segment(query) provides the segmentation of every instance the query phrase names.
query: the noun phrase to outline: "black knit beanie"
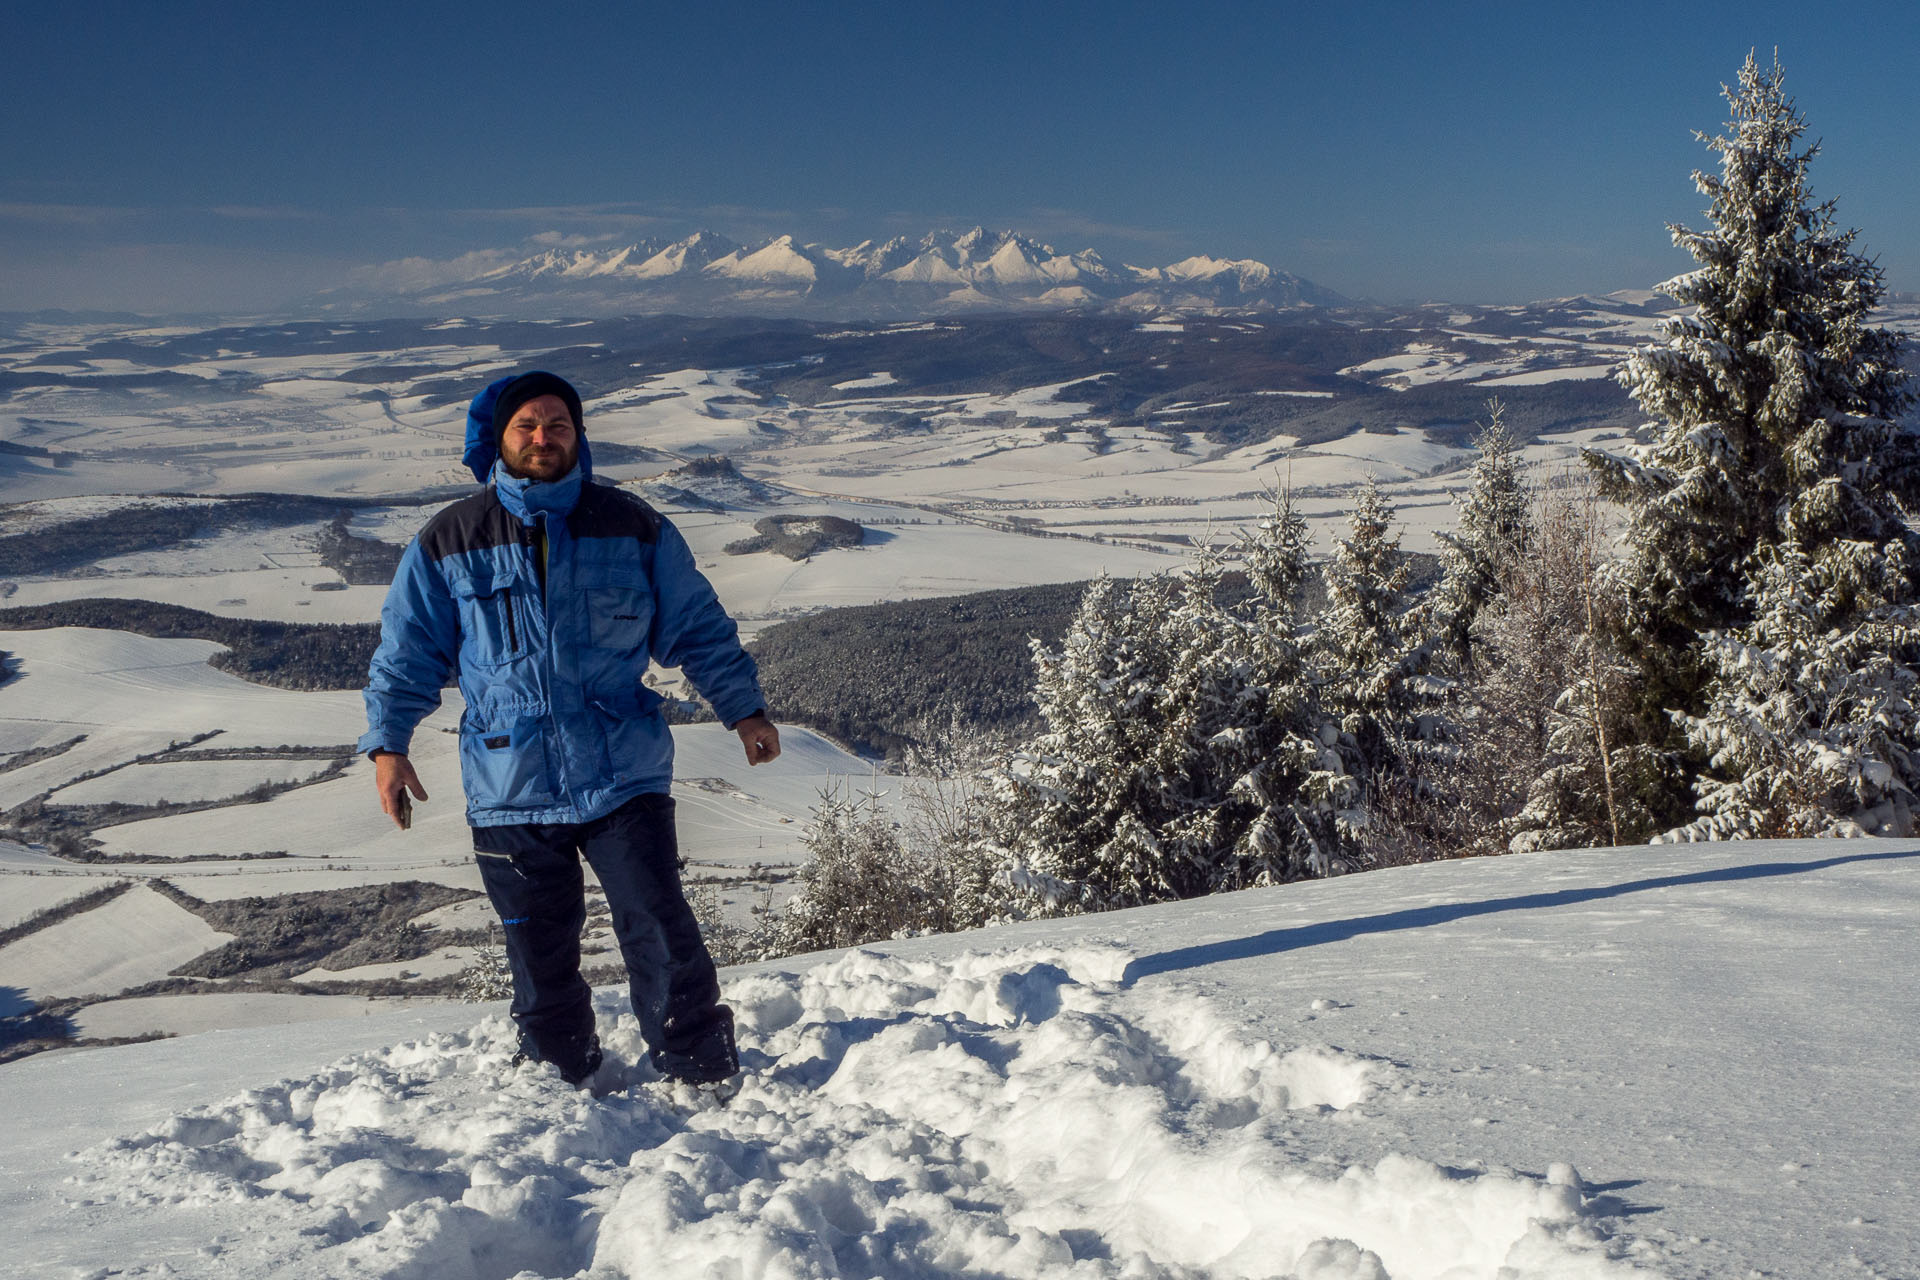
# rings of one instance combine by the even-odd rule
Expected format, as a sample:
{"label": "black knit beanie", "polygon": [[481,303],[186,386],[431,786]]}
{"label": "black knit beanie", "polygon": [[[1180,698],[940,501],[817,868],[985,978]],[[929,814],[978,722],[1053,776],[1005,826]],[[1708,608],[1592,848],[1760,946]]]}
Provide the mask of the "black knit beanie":
{"label": "black knit beanie", "polygon": [[517,410],[529,401],[544,395],[558,396],[566,404],[576,431],[584,435],[582,403],[577,391],[563,378],[546,371],[532,371],[515,378],[502,388],[494,404],[492,419],[494,437],[497,442]]}

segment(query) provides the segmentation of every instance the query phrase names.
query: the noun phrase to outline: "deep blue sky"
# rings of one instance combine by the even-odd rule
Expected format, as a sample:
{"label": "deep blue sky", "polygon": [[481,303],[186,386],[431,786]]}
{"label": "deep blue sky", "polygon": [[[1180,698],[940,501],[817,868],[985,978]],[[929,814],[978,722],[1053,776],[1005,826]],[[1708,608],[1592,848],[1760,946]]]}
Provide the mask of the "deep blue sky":
{"label": "deep blue sky", "polygon": [[1807,3],[1592,4],[1278,3],[677,4],[331,3],[295,9],[275,3],[74,3],[13,6],[6,23],[9,81],[0,110],[0,307],[268,308],[377,262],[564,243],[608,244],[708,227],[741,240],[783,232],[835,245],[979,222],[1148,266],[1196,253],[1255,257],[1356,297],[1506,301],[1650,285],[1688,265],[1667,240],[1665,220],[1699,221],[1688,172],[1710,159],[1690,134],[1725,120],[1718,92],[1752,46],[1778,55],[1822,153],[1813,178],[1897,289],[1920,289],[1919,4],[1835,4],[1828,19]]}

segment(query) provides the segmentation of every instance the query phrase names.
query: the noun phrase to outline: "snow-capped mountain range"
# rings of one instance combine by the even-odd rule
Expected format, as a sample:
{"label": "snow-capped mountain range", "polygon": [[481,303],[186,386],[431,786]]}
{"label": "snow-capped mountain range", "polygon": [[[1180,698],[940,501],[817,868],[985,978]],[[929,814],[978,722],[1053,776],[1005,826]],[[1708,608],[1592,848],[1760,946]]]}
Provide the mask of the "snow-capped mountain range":
{"label": "snow-capped mountain range", "polygon": [[1339,294],[1255,260],[1193,256],[1166,266],[1146,268],[1109,262],[1093,249],[1068,254],[1018,233],[977,228],[835,248],[802,242],[787,234],[751,247],[706,230],[676,241],[648,240],[611,249],[555,249],[511,261],[504,255],[470,255],[458,263],[485,262],[483,266],[408,263],[405,273],[370,267],[352,286],[323,294],[316,303],[328,312],[363,312],[394,306],[474,314],[587,315],[675,312],[869,318],[998,310],[1071,309],[1267,311],[1346,302]]}

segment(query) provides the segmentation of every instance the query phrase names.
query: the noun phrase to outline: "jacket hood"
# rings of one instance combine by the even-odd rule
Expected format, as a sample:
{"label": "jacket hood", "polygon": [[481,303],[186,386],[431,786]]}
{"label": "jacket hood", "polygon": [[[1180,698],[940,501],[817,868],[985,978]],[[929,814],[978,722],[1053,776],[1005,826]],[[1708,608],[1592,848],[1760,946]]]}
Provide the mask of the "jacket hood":
{"label": "jacket hood", "polygon": [[[502,391],[523,375],[514,374],[499,379],[490,384],[471,401],[467,414],[465,448],[461,459],[480,483],[486,485],[493,477],[494,465],[498,457],[498,438],[493,426],[494,410]],[[582,423],[578,433],[578,471],[586,477],[592,474],[590,446]]]}

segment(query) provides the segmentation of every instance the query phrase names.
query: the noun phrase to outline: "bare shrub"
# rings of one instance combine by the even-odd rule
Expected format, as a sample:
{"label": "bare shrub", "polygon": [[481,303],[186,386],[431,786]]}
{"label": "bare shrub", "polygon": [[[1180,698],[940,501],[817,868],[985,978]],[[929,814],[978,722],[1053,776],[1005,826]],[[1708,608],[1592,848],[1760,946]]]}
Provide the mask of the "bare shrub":
{"label": "bare shrub", "polygon": [[1446,706],[1450,742],[1412,757],[1406,775],[1382,780],[1368,796],[1369,822],[1362,835],[1363,861],[1371,867],[1522,849],[1614,844],[1637,827],[1635,814],[1623,812],[1620,772],[1648,766],[1623,740],[1620,722],[1626,669],[1605,638],[1610,601],[1603,580],[1604,511],[1593,485],[1583,477],[1563,475],[1546,485],[1536,499],[1537,535],[1527,555],[1510,558],[1500,572],[1499,587],[1472,619],[1470,656],[1455,669]]}
{"label": "bare shrub", "polygon": [[999,913],[998,856],[977,838],[969,784],[959,779],[929,780],[911,793],[899,818],[878,791],[855,792],[845,785],[824,791],[805,838],[812,856],[801,872],[802,889],[771,922],[763,954],[772,955],[853,946],[890,938],[957,931],[991,923]]}

